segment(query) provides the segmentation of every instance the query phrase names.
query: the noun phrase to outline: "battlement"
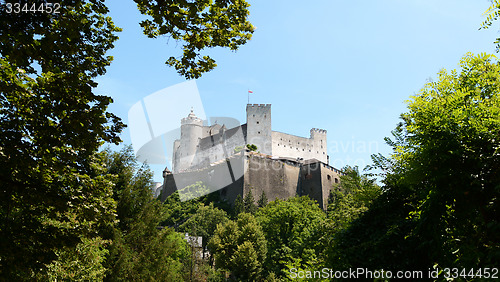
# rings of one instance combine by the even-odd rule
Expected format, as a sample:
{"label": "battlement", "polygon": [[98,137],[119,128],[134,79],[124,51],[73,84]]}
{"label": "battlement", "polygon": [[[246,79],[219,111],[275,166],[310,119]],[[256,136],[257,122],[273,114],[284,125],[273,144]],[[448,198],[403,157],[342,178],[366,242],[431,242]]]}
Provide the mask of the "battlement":
{"label": "battlement", "polygon": [[181,125],[188,124],[193,124],[200,125],[200,127],[203,123],[203,121],[194,114],[193,110],[191,110],[190,114],[186,117],[181,119]]}
{"label": "battlement", "polygon": [[325,134],[326,136],[327,132],[327,131],[323,129],[313,128],[310,130],[311,136],[313,133],[320,134]]}
{"label": "battlement", "polygon": [[259,107],[270,108],[271,106],[271,104],[247,104],[247,108],[252,107],[252,108],[255,107]]}

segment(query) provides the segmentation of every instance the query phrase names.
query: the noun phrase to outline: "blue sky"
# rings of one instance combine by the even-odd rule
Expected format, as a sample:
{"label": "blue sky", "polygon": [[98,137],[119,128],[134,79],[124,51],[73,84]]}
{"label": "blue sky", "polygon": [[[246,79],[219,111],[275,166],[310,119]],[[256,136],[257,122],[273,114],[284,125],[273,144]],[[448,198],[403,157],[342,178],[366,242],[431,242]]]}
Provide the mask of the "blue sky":
{"label": "blue sky", "polygon": [[[438,71],[443,68],[449,70],[456,68],[460,59],[466,52],[481,53],[495,53],[493,41],[498,35],[497,29],[477,30],[485,19],[482,15],[491,2],[484,0],[452,0],[308,1],[274,0],[270,1],[250,1],[250,21],[257,28],[251,40],[236,52],[220,48],[206,51],[217,61],[217,68],[196,81],[206,115],[233,117],[244,123],[248,89],[252,90],[250,103],[272,103],[273,130],[308,137],[311,127],[326,129],[328,133],[328,152],[332,164],[339,168],[347,164],[363,167],[371,163],[370,154],[380,153],[387,155],[391,150],[383,141],[399,121],[399,115],[406,110],[405,100],[420,90],[428,79],[435,78]],[[114,0],[108,2],[110,14],[116,25],[124,29],[110,54],[114,56],[114,61],[105,75],[99,78],[98,93],[113,96],[114,102],[109,109],[128,123],[128,110],[138,101],[158,90],[186,81],[164,63],[168,57],[181,55],[181,46],[166,38],[150,39],[143,35],[138,23],[142,18],[133,1]],[[162,181],[161,174],[164,165],[152,165],[156,181]],[[123,144],[131,144],[129,128],[122,132]]]}

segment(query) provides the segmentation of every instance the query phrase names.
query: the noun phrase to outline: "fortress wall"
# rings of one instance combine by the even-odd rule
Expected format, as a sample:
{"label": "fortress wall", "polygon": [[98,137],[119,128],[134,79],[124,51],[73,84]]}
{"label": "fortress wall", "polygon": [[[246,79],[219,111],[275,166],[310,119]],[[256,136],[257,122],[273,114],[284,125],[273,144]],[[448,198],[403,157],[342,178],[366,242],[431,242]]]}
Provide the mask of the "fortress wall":
{"label": "fortress wall", "polygon": [[192,164],[190,169],[200,169],[208,166],[212,163],[214,163],[225,158],[224,155],[224,151],[221,143],[218,144],[212,147],[207,148],[203,150],[200,149],[196,152],[195,157]]}
{"label": "fortress wall", "polygon": [[272,131],[272,154],[275,156],[297,158],[299,157],[305,159],[305,160],[314,158],[319,160],[327,164],[327,155],[326,140],[322,142],[316,138],[317,139],[310,138],[306,138],[275,131]]}
{"label": "fortress wall", "polygon": [[199,169],[207,166],[211,164],[224,159],[233,155],[236,147],[245,145],[244,135],[241,129],[239,127],[236,129],[231,129],[228,133],[226,130],[226,139],[224,143],[222,143],[222,134],[218,134],[202,140],[202,144],[199,146],[192,164],[192,168]]}
{"label": "fortress wall", "polygon": [[326,209],[329,195],[334,183],[338,183],[340,171],[334,168],[323,163],[311,163],[302,167],[301,174],[301,188],[300,195],[309,195],[312,199],[316,200],[322,209]]}
{"label": "fortress wall", "polygon": [[263,191],[265,191],[268,201],[272,201],[276,199],[286,199],[296,196],[300,171],[300,166],[297,164],[287,163],[277,160],[270,159],[256,154],[250,154],[246,156],[245,164],[244,191],[244,196],[250,189],[256,202],[261,196]]}
{"label": "fortress wall", "polygon": [[322,208],[326,211],[328,200],[328,199],[330,192],[333,187],[333,184],[338,183],[340,180],[339,175],[339,171],[331,167],[324,164],[320,164],[321,172],[322,189],[321,193],[322,193],[323,204]]}
{"label": "fortress wall", "polygon": [[247,144],[253,144],[257,146],[257,150],[265,154],[271,155],[272,151],[272,136],[271,125],[272,125],[271,118],[271,104],[247,104],[246,110],[247,114]]}
{"label": "fortress wall", "polygon": [[186,187],[200,181],[210,189],[210,192],[220,191],[221,195],[233,203],[237,195],[243,193],[243,175],[244,171],[243,154],[238,154],[227,160],[222,160],[215,164],[199,170],[174,174],[176,175],[169,174],[165,177],[164,182],[162,196],[162,201],[177,190],[181,190]]}
{"label": "fortress wall", "polygon": [[309,195],[310,199],[316,200],[321,208],[324,208],[323,204],[323,196],[322,189],[324,181],[322,181],[320,163],[312,163],[307,165],[303,165],[301,172],[301,186],[300,195]]}
{"label": "fortress wall", "polygon": [[318,202],[321,208],[326,209],[328,197],[335,179],[339,180],[340,171],[323,163],[301,164],[289,161],[271,159],[267,155],[250,152],[242,152],[227,159],[222,160],[205,168],[189,172],[166,175],[163,186],[162,200],[176,191],[176,187],[182,188],[200,181],[213,191],[219,191],[220,195],[232,204],[238,195],[245,196],[250,190],[257,202],[264,190],[269,201],[277,199],[286,199],[299,195],[307,195]]}

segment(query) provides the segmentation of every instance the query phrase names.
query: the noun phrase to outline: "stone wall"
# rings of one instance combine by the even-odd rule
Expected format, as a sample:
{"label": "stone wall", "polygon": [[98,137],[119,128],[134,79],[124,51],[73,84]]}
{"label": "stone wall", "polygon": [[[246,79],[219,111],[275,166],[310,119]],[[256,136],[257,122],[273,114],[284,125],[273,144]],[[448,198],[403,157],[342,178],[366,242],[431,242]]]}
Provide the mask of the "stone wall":
{"label": "stone wall", "polygon": [[263,191],[265,191],[266,196],[269,201],[277,199],[287,199],[297,195],[298,184],[300,171],[300,165],[289,162],[289,163],[283,161],[270,159],[263,155],[259,154],[247,154],[245,162],[244,195],[251,191],[256,202],[261,196]]}
{"label": "stone wall", "polygon": [[272,153],[272,136],[271,123],[272,125],[271,116],[271,104],[248,104],[246,108],[247,116],[247,144],[253,144],[257,146],[257,150],[264,154],[271,155]]}
{"label": "stone wall", "polygon": [[223,130],[215,135],[201,139],[190,169],[200,169],[208,166],[211,164],[227,158],[235,154],[235,148],[240,146],[241,147],[245,146],[245,140],[244,127],[238,127],[227,130]]}
{"label": "stone wall", "polygon": [[324,137],[321,135],[314,136],[317,138],[306,138],[275,131],[272,131],[272,155],[274,156],[295,158],[312,159],[316,159],[328,164],[327,154],[326,135],[325,133]]}
{"label": "stone wall", "polygon": [[[228,197],[228,200],[232,203],[238,194],[243,194],[244,156],[243,152],[230,158],[222,160],[202,169],[182,173],[170,174],[165,175],[162,196],[162,202],[167,197],[176,191],[180,190],[197,182],[202,182],[209,190],[209,192],[221,191],[228,195],[221,195],[224,197]],[[226,187],[224,191],[219,188]]]}
{"label": "stone wall", "polygon": [[306,195],[317,201],[321,208],[326,209],[329,192],[333,184],[338,182],[340,171],[320,162],[308,163],[304,164],[292,161],[273,159],[266,155],[252,152],[242,152],[229,158],[213,164],[203,169],[173,175],[169,174],[165,176],[162,196],[162,200],[176,191],[176,187],[182,188],[200,181],[204,183],[212,191],[219,191],[221,197],[226,199],[232,204],[238,195],[245,196],[250,190],[256,202],[264,191],[269,201],[277,199],[287,199],[291,197]]}

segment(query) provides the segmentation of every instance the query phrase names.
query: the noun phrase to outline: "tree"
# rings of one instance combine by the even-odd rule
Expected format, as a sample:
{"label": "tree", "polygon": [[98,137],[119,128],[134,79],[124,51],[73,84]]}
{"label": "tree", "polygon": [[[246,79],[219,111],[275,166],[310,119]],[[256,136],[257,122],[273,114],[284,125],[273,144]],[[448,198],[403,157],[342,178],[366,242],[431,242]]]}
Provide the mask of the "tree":
{"label": "tree", "polygon": [[[103,0],[69,0],[62,3],[58,13],[38,12],[15,13],[9,10],[9,3],[0,4],[0,136],[0,249],[0,275],[10,280],[30,280],[45,275],[49,266],[63,258],[78,257],[77,246],[84,246],[93,242],[100,245],[94,250],[100,250],[106,242],[102,233],[114,222],[115,204],[111,194],[114,179],[105,173],[102,156],[98,154],[99,147],[106,142],[117,144],[121,141],[118,135],[124,126],[120,119],[106,110],[112,101],[110,97],[94,94],[93,90],[97,85],[94,79],[105,72],[113,58],[105,53],[114,47],[119,29],[106,14],[108,10]],[[170,34],[174,39],[186,42],[182,59],[170,58],[168,62],[187,78],[198,77],[215,66],[214,60],[206,56],[196,61],[200,49],[221,46],[235,50],[249,39],[254,28],[247,22],[248,4],[243,1],[198,1],[178,0],[159,3],[146,1],[136,1],[141,12],[153,18],[142,23],[145,33],[151,37]],[[22,0],[19,5],[29,4],[31,9],[33,3]]]}
{"label": "tree", "polygon": [[[500,225],[496,216],[499,210],[498,196],[500,189],[500,161],[498,150],[500,143],[500,66],[493,56],[468,54],[460,61],[460,69],[449,72],[439,71],[437,82],[428,82],[423,89],[408,102],[408,112],[402,115],[402,121],[394,131],[395,141],[387,140],[394,153],[388,158],[376,157],[376,165],[386,170],[384,193],[373,205],[374,209],[363,215],[346,233],[342,245],[351,250],[349,257],[350,263],[359,267],[363,256],[384,257],[396,257],[396,260],[373,262],[373,267],[388,269],[427,268],[435,266],[444,267],[450,265],[461,268],[493,267],[499,259],[500,239],[498,232]],[[411,250],[414,254],[411,261],[403,257]],[[361,234],[372,234],[369,238]]]}
{"label": "tree", "polygon": [[227,213],[223,210],[214,207],[213,203],[210,203],[208,206],[202,205],[199,207],[195,214],[190,217],[189,219],[179,226],[179,231],[188,233],[193,236],[200,236],[203,238],[202,245],[204,251],[209,241],[214,234],[218,224],[224,224],[228,220]]}
{"label": "tree", "polygon": [[159,228],[164,215],[163,207],[159,200],[153,197],[153,190],[152,173],[145,165],[139,168],[131,147],[126,147],[119,152],[105,151],[106,155],[105,161],[108,173],[116,175],[116,183],[114,196],[117,202],[117,217],[119,221],[114,229],[113,238],[107,263],[108,271],[106,280],[113,281],[138,279],[139,280],[150,280],[152,276],[157,280],[182,279],[183,262],[188,256],[187,244],[181,235],[168,228]]}
{"label": "tree", "polygon": [[[483,15],[486,15],[486,19],[482,24],[480,28],[481,29],[485,29],[490,28],[494,21],[495,21],[499,18],[500,14],[500,1],[498,0],[491,0],[491,4],[489,8],[485,11]],[[496,45],[497,52],[500,51],[500,38],[497,38],[494,42]]]}
{"label": "tree", "polygon": [[253,214],[257,211],[257,207],[255,203],[255,201],[250,188],[249,190],[245,196],[244,200],[243,198],[244,212]]}
{"label": "tree", "polygon": [[104,73],[111,60],[105,53],[117,38],[114,33],[118,31],[109,18],[104,16],[108,9],[99,1],[86,2],[71,1],[72,8],[60,7],[61,14],[35,13],[7,13],[4,3],[0,8],[0,106],[0,209],[0,275],[11,280],[28,279],[34,274],[46,271],[46,265],[58,258],[57,250],[74,247],[85,240],[98,240],[99,232],[112,222],[115,207],[111,195],[112,180],[104,175],[97,150],[103,142],[117,143],[123,125],[117,117],[105,110],[112,98],[91,93],[96,84],[92,79]]}
{"label": "tree", "polygon": [[322,228],[325,223],[325,214],[319,207],[317,202],[306,196],[293,198],[283,201],[278,199],[271,202],[257,211],[256,216],[265,234],[268,244],[268,253],[264,268],[269,272],[273,272],[279,276],[285,277],[288,273],[285,273],[286,265],[292,262],[296,259],[300,259],[305,264],[313,264],[320,255],[321,251],[321,247]]}
{"label": "tree", "polygon": [[37,279],[40,280],[47,279],[51,281],[90,281],[100,281],[104,280],[106,269],[103,264],[110,251],[105,247],[109,246],[109,240],[104,240],[98,237],[98,238],[89,239],[85,237],[82,237],[81,242],[77,244],[76,248],[70,248],[66,247],[56,251],[57,259],[47,265],[47,275],[38,275]]}
{"label": "tree", "polygon": [[367,175],[360,175],[358,167],[353,167],[347,166],[341,171],[343,172],[340,176],[340,182],[335,184],[334,185],[330,193],[328,201],[328,216],[331,232],[335,234],[335,230],[340,230],[346,228],[349,223],[369,208],[373,200],[377,198],[381,193],[380,187],[376,184],[374,179],[369,179]]}
{"label": "tree", "polygon": [[266,242],[262,229],[254,217],[254,216],[248,213],[240,213],[235,221],[229,221],[224,224],[219,224],[215,233],[208,245],[215,258],[215,263],[217,267],[231,271],[239,281],[256,281],[261,277],[262,271],[262,262],[265,260],[267,251]]}
{"label": "tree", "polygon": [[158,1],[142,0],[134,0],[137,4],[140,12],[149,17],[140,24],[146,36],[154,38],[165,35],[183,43],[183,54],[180,59],[172,56],[165,63],[174,67],[182,75],[188,79],[199,78],[203,73],[211,70],[216,66],[215,61],[209,56],[202,56],[198,53],[205,48],[226,47],[234,51],[250,39],[255,29],[247,19],[249,13],[248,9],[249,5],[245,0],[211,0],[201,1],[179,0]]}
{"label": "tree", "polygon": [[259,208],[261,208],[267,205],[268,201],[265,191],[262,191],[262,193],[258,201],[258,203],[257,203]]}
{"label": "tree", "polygon": [[233,211],[234,213],[234,217],[235,217],[239,216],[237,215],[245,211],[245,207],[243,199],[239,193],[236,198],[234,203],[234,207]]}
{"label": "tree", "polygon": [[246,148],[251,151],[255,151],[256,152],[258,148],[257,147],[255,144],[248,144],[247,143]]}
{"label": "tree", "polygon": [[182,189],[181,191],[185,197],[191,199],[187,201],[181,201],[179,195],[178,191],[167,197],[163,203],[166,211],[165,217],[161,225],[166,226],[173,227],[177,229],[191,217],[195,215],[202,206],[213,205],[213,207],[231,214],[232,210],[231,206],[226,199],[222,199],[217,191],[207,194],[210,189],[200,181],[197,182]]}
{"label": "tree", "polygon": [[420,202],[414,212],[410,214],[416,225],[412,235],[424,239],[422,247],[440,247],[436,253],[431,255],[431,259],[445,265],[453,262],[464,267],[476,267],[480,265],[492,265],[498,260],[499,240],[497,229],[500,225],[495,215],[499,210],[498,196],[500,191],[500,161],[498,149],[500,145],[500,65],[492,56],[483,54],[476,56],[468,53],[460,62],[461,72],[453,71],[448,74],[443,70],[438,75],[438,81],[427,84],[419,94],[413,97],[409,105],[409,112],[402,116],[408,142],[408,146],[397,146],[401,153],[394,156],[407,170],[404,177],[408,184],[419,189]]}

